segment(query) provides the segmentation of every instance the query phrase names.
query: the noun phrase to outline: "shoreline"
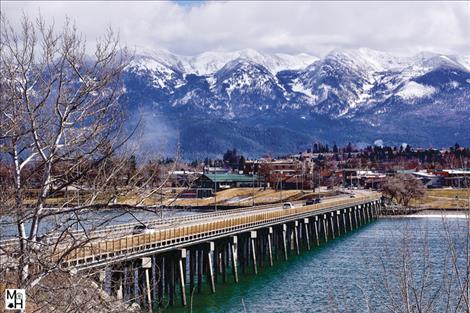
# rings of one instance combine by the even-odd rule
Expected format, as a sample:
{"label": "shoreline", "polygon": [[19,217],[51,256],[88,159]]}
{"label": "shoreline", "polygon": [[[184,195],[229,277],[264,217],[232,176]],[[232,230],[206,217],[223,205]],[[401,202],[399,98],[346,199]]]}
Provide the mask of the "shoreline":
{"label": "shoreline", "polygon": [[462,219],[470,217],[470,210],[466,208],[456,208],[452,209],[423,209],[422,211],[414,212],[409,214],[387,215],[383,215],[379,218],[438,218],[442,219],[443,218]]}

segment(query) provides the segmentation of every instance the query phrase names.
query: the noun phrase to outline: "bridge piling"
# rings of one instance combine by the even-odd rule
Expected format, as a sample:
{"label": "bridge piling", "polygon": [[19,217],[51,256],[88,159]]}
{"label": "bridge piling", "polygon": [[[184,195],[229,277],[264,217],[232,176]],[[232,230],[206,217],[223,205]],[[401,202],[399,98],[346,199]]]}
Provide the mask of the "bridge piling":
{"label": "bridge piling", "polygon": [[213,243],[212,241],[208,243],[206,250],[207,270],[207,279],[210,285],[211,292],[215,294],[215,286],[214,275],[213,264],[213,260],[212,256],[214,252],[214,241]]}
{"label": "bridge piling", "polygon": [[238,260],[238,237],[236,236],[232,236],[230,241],[232,266],[232,272],[235,284],[236,283],[238,283],[238,264],[237,266]]}
{"label": "bridge piling", "polygon": [[293,227],[294,239],[296,252],[298,256],[300,254],[299,241],[299,226],[298,228],[299,222],[297,221],[295,221]]}
{"label": "bridge piling", "polygon": [[316,241],[316,245],[319,246],[320,244],[319,234],[318,230],[319,220],[318,216],[315,216],[314,224],[312,225],[314,225],[315,237]]}
{"label": "bridge piling", "polygon": [[328,241],[328,237],[327,216],[328,215],[324,214],[322,219],[323,225],[323,234],[325,242],[326,244]]}
{"label": "bridge piling", "polygon": [[268,252],[269,264],[272,268],[273,265],[272,246],[271,239],[273,233],[273,229],[272,227],[268,227],[267,238],[267,248]]}
{"label": "bridge piling", "polygon": [[283,248],[284,258],[287,262],[288,259],[287,244],[287,237],[286,239],[287,233],[287,226],[286,224],[282,224],[282,244]]}
{"label": "bridge piling", "polygon": [[258,273],[256,255],[256,245],[257,231],[251,231],[250,234],[250,240],[252,256],[252,262],[254,274],[257,275]]}
{"label": "bridge piling", "polygon": [[339,211],[336,211],[336,225],[338,237],[341,236],[341,230],[340,219],[341,211],[337,210]]}
{"label": "bridge piling", "polygon": [[308,251],[309,250],[311,249],[310,245],[309,226],[309,220],[308,218],[304,218],[303,222],[304,226],[304,234],[305,240],[307,247]]}
{"label": "bridge piling", "polygon": [[197,287],[198,293],[201,293],[202,291],[202,286],[203,266],[203,250],[201,249],[199,249],[196,251],[197,255]]}
{"label": "bridge piling", "polygon": [[332,239],[334,240],[335,239],[335,235],[334,218],[334,212],[331,212],[330,215],[330,220],[329,218],[330,223]]}
{"label": "bridge piling", "polygon": [[183,265],[184,261],[186,257],[187,253],[186,249],[180,249],[178,255],[178,267],[179,277],[180,291],[180,295],[183,307],[187,305],[186,297],[185,282],[185,275]]}

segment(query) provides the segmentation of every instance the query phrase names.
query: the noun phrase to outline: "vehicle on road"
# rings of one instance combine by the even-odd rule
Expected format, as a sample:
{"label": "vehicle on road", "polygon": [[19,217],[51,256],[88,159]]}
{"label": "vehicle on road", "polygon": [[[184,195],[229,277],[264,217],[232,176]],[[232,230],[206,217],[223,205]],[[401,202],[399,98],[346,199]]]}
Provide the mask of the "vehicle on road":
{"label": "vehicle on road", "polygon": [[348,197],[353,198],[355,198],[355,196],[356,195],[352,194]]}
{"label": "vehicle on road", "polygon": [[317,204],[321,202],[321,199],[320,198],[316,198],[314,199],[310,199],[306,200],[306,205],[310,205]]}
{"label": "vehicle on road", "polygon": [[287,202],[283,204],[283,209],[286,209],[293,208],[293,204],[291,202]]}
{"label": "vehicle on road", "polygon": [[153,227],[142,224],[140,225],[138,225],[134,226],[132,233],[132,234],[136,235],[137,234],[146,234],[153,233],[157,230]]}

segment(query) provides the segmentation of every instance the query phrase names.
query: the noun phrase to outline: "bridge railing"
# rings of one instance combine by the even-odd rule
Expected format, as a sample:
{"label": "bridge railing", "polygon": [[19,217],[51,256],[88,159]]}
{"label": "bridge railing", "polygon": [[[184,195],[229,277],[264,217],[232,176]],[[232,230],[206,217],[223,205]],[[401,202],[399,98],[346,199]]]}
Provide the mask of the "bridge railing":
{"label": "bridge railing", "polygon": [[[70,254],[64,257],[62,261],[69,265],[77,265],[96,262],[103,259],[117,255],[153,248],[165,247],[178,244],[184,241],[189,241],[213,236],[219,234],[263,224],[268,224],[277,221],[284,220],[294,216],[317,211],[324,209],[332,209],[346,205],[350,206],[362,204],[373,201],[378,200],[378,196],[369,196],[352,199],[338,200],[331,202],[271,211],[259,212],[254,211],[246,215],[229,217],[233,212],[222,212],[216,215],[219,219],[208,221],[199,221],[199,223],[190,223],[165,229],[157,230],[151,233],[134,235],[129,235],[115,239],[110,239],[98,242],[92,242],[86,245],[76,249]],[[193,221],[198,222],[198,218]]]}

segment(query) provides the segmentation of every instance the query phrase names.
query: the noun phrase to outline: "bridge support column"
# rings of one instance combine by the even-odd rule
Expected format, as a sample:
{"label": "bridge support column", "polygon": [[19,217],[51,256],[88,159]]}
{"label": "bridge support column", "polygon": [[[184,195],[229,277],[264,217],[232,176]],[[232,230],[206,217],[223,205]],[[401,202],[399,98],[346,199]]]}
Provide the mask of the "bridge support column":
{"label": "bridge support column", "polygon": [[[139,282],[139,270],[138,266],[135,266],[134,268],[133,274],[134,292],[134,298],[136,303],[140,305],[142,304],[140,293]],[[135,261],[134,264],[135,265]]]}
{"label": "bridge support column", "polygon": [[361,222],[359,216],[360,218],[359,214],[360,206],[356,206],[355,209],[355,222],[356,228],[360,227],[361,226]]}
{"label": "bridge support column", "polygon": [[227,251],[228,245],[227,241],[224,240],[224,243],[222,251],[222,273],[222,281],[225,283],[227,280],[227,267],[228,259],[227,261],[228,255]]}
{"label": "bridge support column", "polygon": [[169,275],[168,279],[169,285],[169,303],[172,307],[175,303],[175,295],[176,291],[175,284],[176,278],[175,263],[175,259],[173,255],[169,255],[168,261],[169,269]]}
{"label": "bridge support column", "polygon": [[349,230],[351,231],[353,230],[352,215],[353,208],[348,208],[347,211],[348,209],[349,225]]}
{"label": "bridge support column", "polygon": [[282,242],[283,246],[284,258],[287,262],[288,259],[287,250],[287,237],[286,239],[287,233],[287,226],[286,224],[282,224]]}
{"label": "bridge support column", "polygon": [[341,212],[342,211],[338,210],[336,212],[336,225],[338,236],[341,236],[341,232],[340,219]]}
{"label": "bridge support column", "polygon": [[319,220],[318,216],[315,216],[314,225],[315,237],[317,246],[321,245],[320,244],[318,228]]}
{"label": "bridge support column", "polygon": [[297,255],[301,254],[300,253],[299,242],[299,229],[298,225],[299,225],[298,221],[294,221],[294,229],[293,227],[294,236],[295,246]]}
{"label": "bridge support column", "polygon": [[197,262],[197,287],[198,293],[201,293],[202,291],[202,282],[204,258],[204,254],[203,249],[198,249],[197,254],[198,261]]}
{"label": "bridge support column", "polygon": [[210,285],[211,292],[215,294],[215,283],[214,278],[213,263],[212,254],[214,251],[214,242],[209,242],[208,245],[206,252],[207,260],[207,279]]}
{"label": "bridge support column", "polygon": [[342,222],[343,224],[342,225],[343,231],[346,235],[347,231],[347,223],[346,219],[347,209],[344,209],[341,214],[342,216]]}
{"label": "bridge support column", "polygon": [[195,287],[194,280],[194,278],[196,270],[196,250],[192,248],[190,248],[189,251],[189,290],[190,294],[192,294]]}
{"label": "bridge support column", "polygon": [[118,275],[117,283],[116,296],[118,300],[123,300],[124,284],[123,279],[123,275],[120,273],[118,273],[119,277]]}
{"label": "bridge support column", "polygon": [[361,214],[362,212],[361,216],[362,214],[362,222],[364,225],[367,224],[366,215],[366,208],[367,204],[364,204],[360,207],[362,207]]}
{"label": "bridge support column", "polygon": [[150,281],[149,270],[152,266],[151,263],[151,258],[149,257],[145,257],[141,258],[142,269],[144,270],[145,279],[145,283],[144,288],[146,290],[147,302],[148,309],[149,313],[152,313],[152,307],[151,288]]}
{"label": "bridge support column", "polygon": [[250,234],[250,241],[251,247],[252,259],[253,269],[255,274],[258,274],[256,256],[256,245],[257,231],[251,231]]}
{"label": "bridge support column", "polygon": [[308,218],[304,218],[303,223],[304,225],[305,239],[308,251],[309,250],[311,249],[310,245],[309,230],[309,220]]}
{"label": "bridge support column", "polygon": [[272,267],[273,265],[272,246],[271,239],[273,233],[273,229],[272,227],[268,227],[267,238],[267,246],[269,261],[270,266]]}
{"label": "bridge support column", "polygon": [[99,275],[99,279],[102,286],[102,289],[109,295],[111,295],[112,289],[112,271],[110,267],[106,266],[104,270],[100,271]]}
{"label": "bridge support column", "polygon": [[330,212],[330,221],[331,231],[333,241],[335,238],[335,233],[334,222],[335,224],[334,219],[334,214],[335,214],[334,212]]}
{"label": "bridge support column", "polygon": [[187,253],[186,249],[180,249],[178,252],[178,270],[179,276],[180,290],[180,294],[183,307],[187,305],[186,297],[185,282],[185,274],[183,266],[183,263],[186,258]]}
{"label": "bridge support column", "polygon": [[230,248],[231,246],[232,264],[232,270],[233,276],[235,283],[238,283],[238,270],[237,266],[238,252],[238,240],[237,236],[233,236],[232,238],[231,236]]}
{"label": "bridge support column", "polygon": [[125,264],[123,270],[123,297],[124,301],[128,301],[130,298],[130,285],[129,272],[129,268],[128,264]]}
{"label": "bridge support column", "polygon": [[327,214],[324,214],[323,217],[323,229],[325,242],[328,242],[328,228],[327,224],[328,224],[327,218]]}
{"label": "bridge support column", "polygon": [[[155,256],[152,256],[151,273],[152,286],[153,286],[152,293],[153,299],[152,308],[158,303],[158,299],[157,301],[158,295],[157,276],[157,275],[160,276],[157,272],[158,267],[157,264],[157,256],[153,255]],[[159,277],[160,279],[162,278],[160,277]]]}

